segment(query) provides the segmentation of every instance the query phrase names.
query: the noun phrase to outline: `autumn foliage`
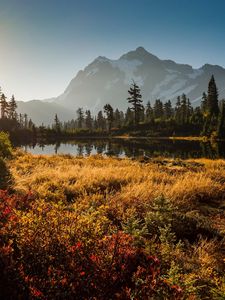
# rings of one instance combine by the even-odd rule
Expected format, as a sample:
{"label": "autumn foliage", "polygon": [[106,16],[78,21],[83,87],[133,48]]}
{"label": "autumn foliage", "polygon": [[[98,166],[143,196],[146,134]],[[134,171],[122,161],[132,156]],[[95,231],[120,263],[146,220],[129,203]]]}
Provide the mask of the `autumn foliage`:
{"label": "autumn foliage", "polygon": [[224,265],[224,216],[223,212],[224,178],[225,165],[223,161],[196,161],[176,162],[163,160],[150,162],[142,162],[99,157],[87,158],[75,158],[68,156],[41,157],[17,153],[9,165],[15,182],[10,191],[0,190],[0,283],[1,299],[135,299],[223,299],[225,294]]}

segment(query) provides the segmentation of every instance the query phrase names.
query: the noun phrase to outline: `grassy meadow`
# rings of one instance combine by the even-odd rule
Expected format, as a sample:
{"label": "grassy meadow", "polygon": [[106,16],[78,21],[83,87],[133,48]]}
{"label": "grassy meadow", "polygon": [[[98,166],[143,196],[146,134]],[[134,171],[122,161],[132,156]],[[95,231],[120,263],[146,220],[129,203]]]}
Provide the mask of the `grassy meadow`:
{"label": "grassy meadow", "polygon": [[192,299],[225,299],[225,246],[224,242],[225,232],[225,161],[200,159],[196,160],[173,160],[161,158],[133,160],[95,156],[84,158],[67,155],[44,156],[27,154],[17,151],[7,163],[12,177],[12,183],[9,191],[1,191],[0,202],[2,214],[0,231],[4,242],[1,242],[1,261],[7,266],[0,284],[6,299]]}

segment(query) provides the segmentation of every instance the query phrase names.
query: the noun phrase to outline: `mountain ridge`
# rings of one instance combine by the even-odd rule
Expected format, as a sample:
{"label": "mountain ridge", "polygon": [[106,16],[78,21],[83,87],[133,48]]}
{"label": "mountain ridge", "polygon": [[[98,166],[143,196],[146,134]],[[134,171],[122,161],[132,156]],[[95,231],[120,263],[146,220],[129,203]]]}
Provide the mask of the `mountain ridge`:
{"label": "mountain ridge", "polygon": [[[62,120],[65,120],[65,115],[58,110],[61,106],[66,111],[70,111],[70,114],[66,113],[66,118],[71,114],[74,118],[77,107],[82,107],[85,109],[89,109],[94,113],[101,109],[106,103],[110,103],[113,107],[117,107],[122,110],[127,109],[127,91],[133,79],[140,86],[142,93],[144,102],[150,101],[153,104],[156,99],[160,98],[163,102],[170,99],[174,104],[178,95],[185,93],[190,99],[194,106],[198,105],[203,91],[207,91],[208,82],[212,74],[214,74],[219,91],[223,91],[222,97],[224,93],[225,79],[225,70],[222,66],[216,65],[212,65],[207,63],[196,69],[188,64],[181,64],[169,59],[163,60],[159,58],[142,47],[139,47],[134,50],[128,52],[113,60],[103,56],[99,56],[95,59],[82,70],[78,71],[76,75],[70,82],[62,94],[57,97],[40,101],[43,103],[51,103],[53,111],[55,105],[59,114],[61,115]],[[22,105],[25,110],[27,105]],[[42,122],[47,122],[46,118]]]}

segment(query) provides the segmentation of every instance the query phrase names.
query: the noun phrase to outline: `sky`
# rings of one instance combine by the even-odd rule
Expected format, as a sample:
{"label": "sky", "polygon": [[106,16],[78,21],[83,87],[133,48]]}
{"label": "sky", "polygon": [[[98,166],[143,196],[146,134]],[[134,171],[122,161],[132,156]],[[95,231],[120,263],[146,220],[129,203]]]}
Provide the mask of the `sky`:
{"label": "sky", "polygon": [[196,68],[201,67],[204,63],[217,64],[225,67],[225,0],[104,0],[0,0],[0,85],[4,93],[10,98],[13,93],[17,100],[45,99],[61,95],[71,80],[79,70],[84,68],[98,56],[105,56],[111,59],[118,59],[122,54],[142,46],[148,51],[162,59],[171,59],[179,63],[189,64]]}

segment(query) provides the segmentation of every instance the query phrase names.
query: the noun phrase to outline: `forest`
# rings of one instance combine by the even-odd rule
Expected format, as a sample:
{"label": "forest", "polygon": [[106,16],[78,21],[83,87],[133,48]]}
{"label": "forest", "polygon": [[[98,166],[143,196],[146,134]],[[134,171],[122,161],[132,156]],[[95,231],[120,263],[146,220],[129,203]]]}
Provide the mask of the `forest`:
{"label": "forest", "polygon": [[72,138],[76,136],[85,136],[91,137],[96,136],[100,137],[113,136],[121,136],[125,135],[132,136],[172,137],[181,136],[192,136],[197,137],[201,136],[213,139],[224,139],[225,135],[225,99],[219,100],[219,95],[213,74],[208,84],[208,89],[207,93],[203,92],[200,106],[194,107],[184,93],[180,96],[178,96],[176,104],[173,106],[170,100],[163,103],[160,99],[156,99],[152,106],[149,100],[145,107],[142,97],[140,87],[133,81],[128,92],[128,98],[124,100],[129,104],[126,112],[121,111],[117,108],[115,109],[109,104],[104,105],[103,109],[93,116],[90,110],[84,111],[82,107],[77,109],[77,116],[73,119],[62,123],[56,114],[51,126],[40,125],[42,126],[36,126],[26,113],[18,115],[16,111],[17,105],[14,96],[8,101],[3,92],[0,96],[1,113],[0,124],[0,130],[8,131],[13,140],[30,141],[38,139],[46,140],[68,138]]}

